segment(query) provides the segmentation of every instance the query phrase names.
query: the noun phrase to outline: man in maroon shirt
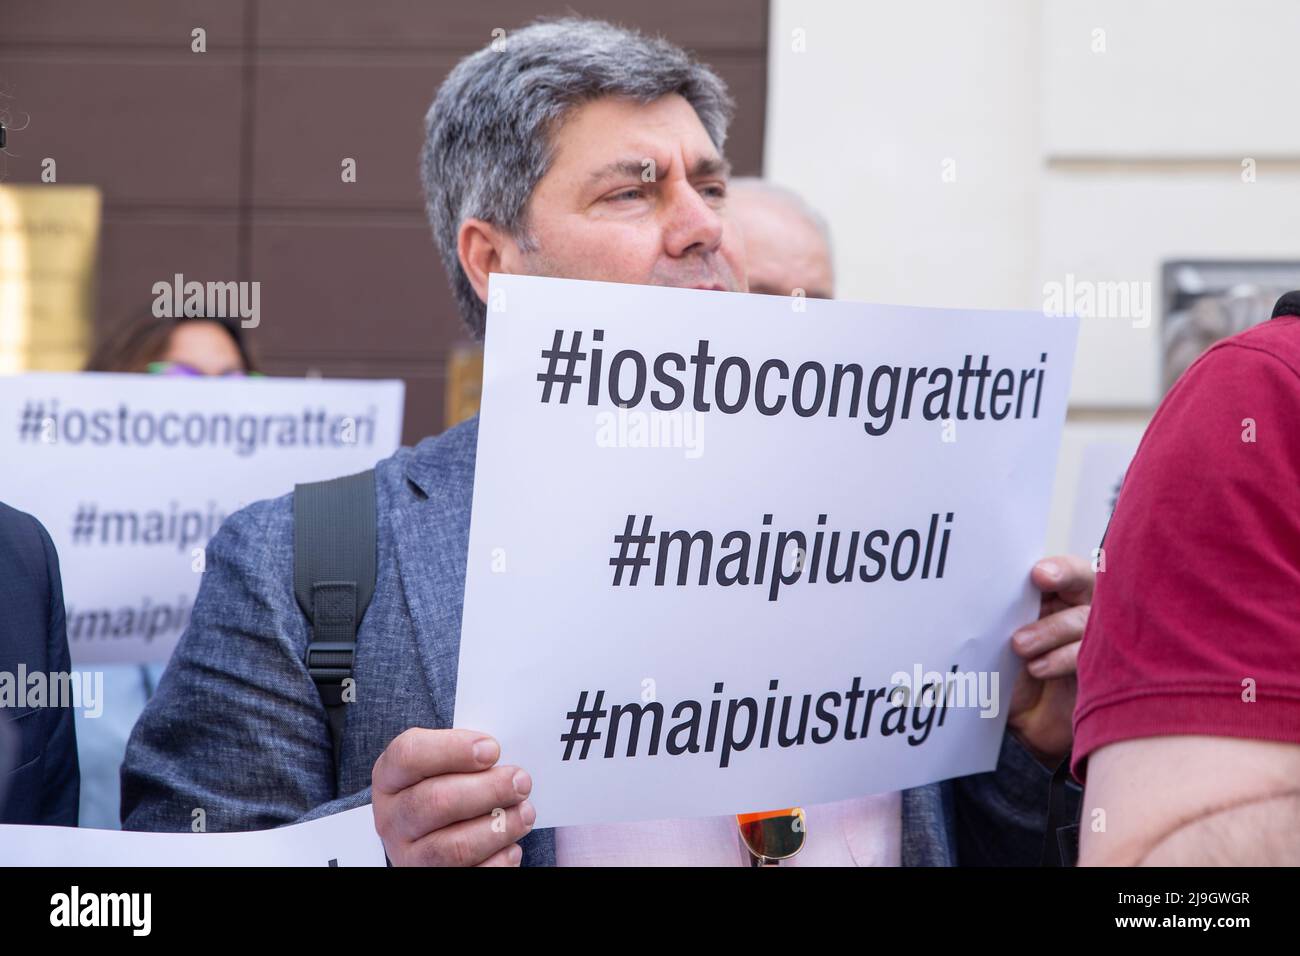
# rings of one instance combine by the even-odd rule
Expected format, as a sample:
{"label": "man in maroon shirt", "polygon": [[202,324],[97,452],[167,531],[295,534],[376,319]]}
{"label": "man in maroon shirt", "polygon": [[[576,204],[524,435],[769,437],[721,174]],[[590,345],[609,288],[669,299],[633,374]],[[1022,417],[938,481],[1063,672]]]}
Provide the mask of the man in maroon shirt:
{"label": "man in maroon shirt", "polygon": [[1086,784],[1079,857],[1082,865],[1300,864],[1300,292],[1281,298],[1271,320],[1214,345],[1187,370],[1161,404],[1130,467],[1103,545],[1105,560],[1079,657],[1073,771]]}

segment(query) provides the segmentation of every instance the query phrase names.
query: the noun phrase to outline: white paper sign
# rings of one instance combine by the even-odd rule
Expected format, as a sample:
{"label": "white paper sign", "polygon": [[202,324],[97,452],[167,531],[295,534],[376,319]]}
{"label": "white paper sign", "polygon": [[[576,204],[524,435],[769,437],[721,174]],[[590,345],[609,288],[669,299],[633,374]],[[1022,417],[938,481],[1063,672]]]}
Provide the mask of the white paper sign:
{"label": "white paper sign", "polygon": [[206,562],[205,547],[225,516],[250,502],[291,492],[293,484],[360,472],[392,453],[400,442],[404,384],[398,381],[180,378],[145,375],[34,373],[0,378],[0,501],[36,516],[47,528],[59,554],[73,664],[167,661],[189,617]]}
{"label": "white paper sign", "polygon": [[1137,448],[1140,436],[1131,440],[1093,442],[1084,447],[1075,497],[1075,503],[1070,538],[1070,553],[1090,558],[1097,570],[1100,555],[1094,553],[1100,546],[1114,508],[1124,476]]}
{"label": "white paper sign", "polygon": [[338,814],[270,830],[229,833],[158,833],[47,826],[0,825],[0,866],[66,866],[73,867],[196,866],[311,867],[322,866],[386,867],[383,845],[375,829],[372,805],[368,804]]}
{"label": "white paper sign", "polygon": [[[938,310],[493,275],[454,723],[498,736],[504,760],[529,770],[539,826],[713,815],[820,803],[987,770],[995,766],[1015,671],[1009,635],[1036,615],[1038,600],[1027,575],[1041,553],[1078,322],[1033,314]],[[905,699],[899,672],[946,691]]]}

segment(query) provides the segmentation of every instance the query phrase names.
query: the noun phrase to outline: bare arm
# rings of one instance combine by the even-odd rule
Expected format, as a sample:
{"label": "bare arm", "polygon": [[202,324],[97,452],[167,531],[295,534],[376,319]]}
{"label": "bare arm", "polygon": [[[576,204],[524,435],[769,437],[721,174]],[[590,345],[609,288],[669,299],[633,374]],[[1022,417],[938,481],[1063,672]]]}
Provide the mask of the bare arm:
{"label": "bare arm", "polygon": [[1080,834],[1080,865],[1136,865],[1300,865],[1300,744],[1238,738],[1188,735],[1143,738],[1108,744],[1089,757]]}

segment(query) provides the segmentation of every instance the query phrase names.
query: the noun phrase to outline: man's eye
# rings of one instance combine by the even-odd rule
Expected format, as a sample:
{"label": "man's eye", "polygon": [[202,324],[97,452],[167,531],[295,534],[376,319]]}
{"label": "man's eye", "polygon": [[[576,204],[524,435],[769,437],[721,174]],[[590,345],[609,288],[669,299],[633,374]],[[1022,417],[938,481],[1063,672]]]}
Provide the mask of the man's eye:
{"label": "man's eye", "polygon": [[721,184],[706,184],[699,189],[701,193],[710,198],[725,199],[727,194],[726,186]]}
{"label": "man's eye", "polygon": [[635,188],[629,188],[612,194],[606,197],[606,201],[626,201],[638,199],[642,197],[642,190]]}

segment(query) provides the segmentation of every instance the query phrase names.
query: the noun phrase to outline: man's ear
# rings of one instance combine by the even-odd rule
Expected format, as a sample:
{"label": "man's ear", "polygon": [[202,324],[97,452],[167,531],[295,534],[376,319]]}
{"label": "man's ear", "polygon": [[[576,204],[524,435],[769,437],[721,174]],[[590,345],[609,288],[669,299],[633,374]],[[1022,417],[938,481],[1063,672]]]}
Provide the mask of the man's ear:
{"label": "man's ear", "polygon": [[487,302],[489,273],[503,271],[501,267],[505,244],[513,240],[493,225],[481,219],[469,218],[461,223],[458,231],[457,248],[459,262],[479,298]]}

